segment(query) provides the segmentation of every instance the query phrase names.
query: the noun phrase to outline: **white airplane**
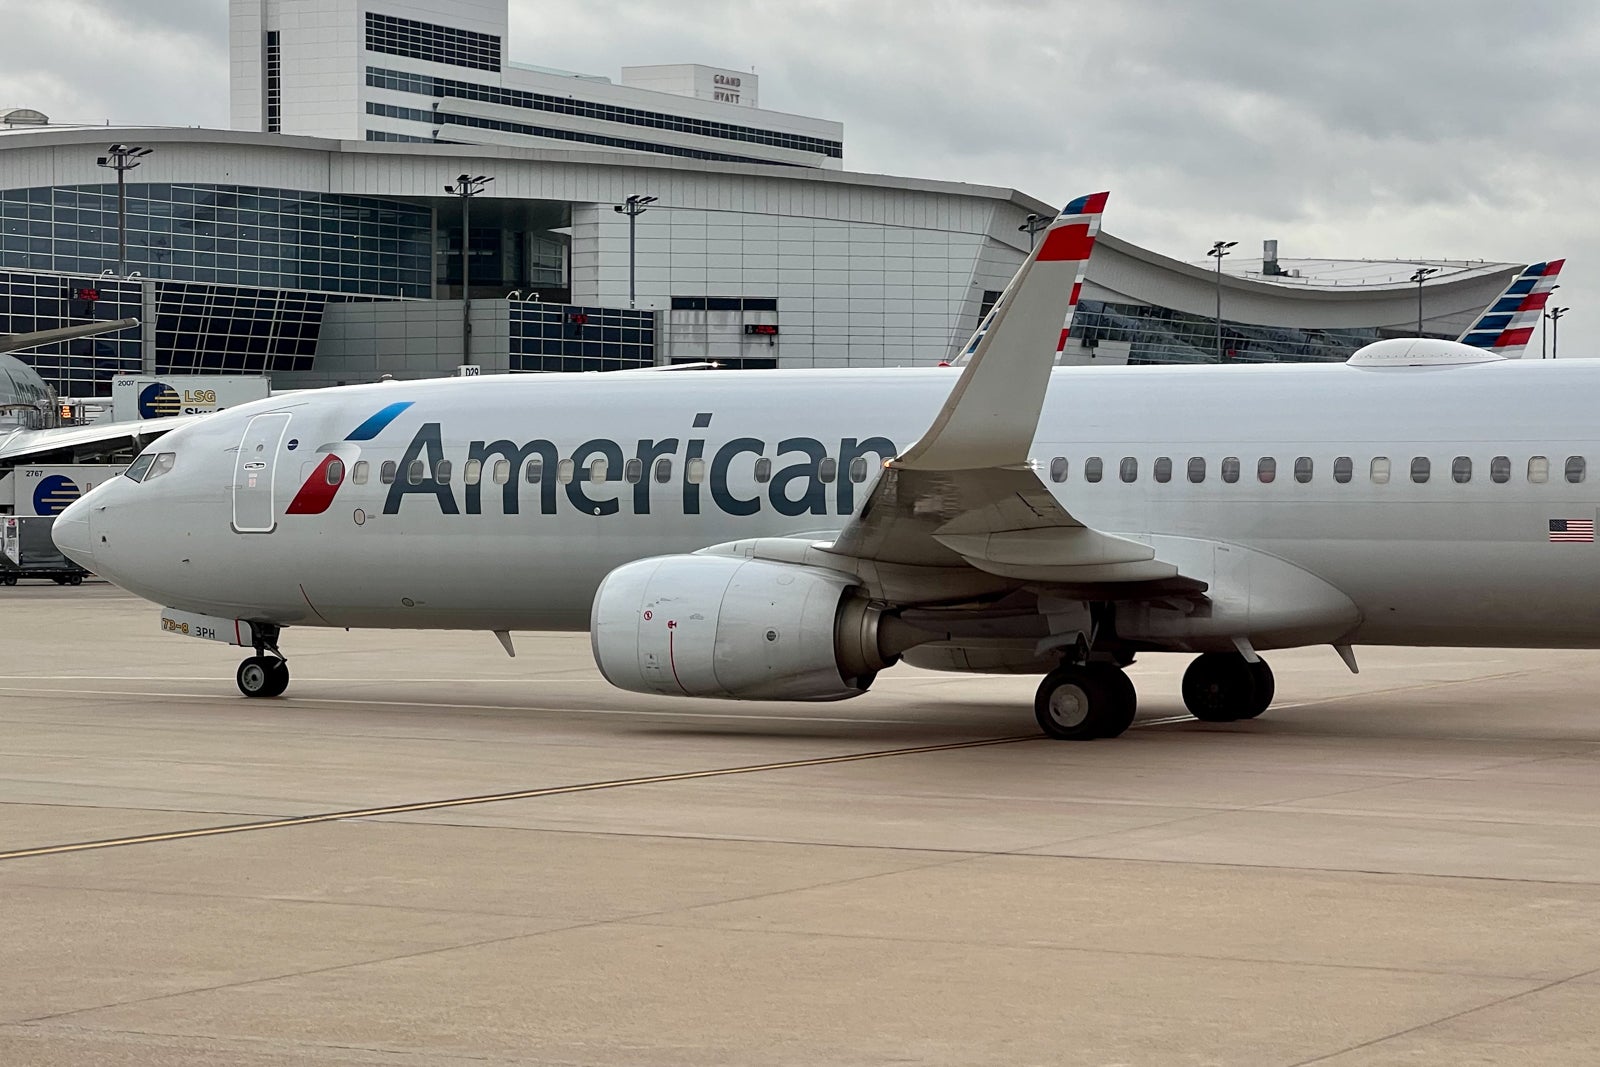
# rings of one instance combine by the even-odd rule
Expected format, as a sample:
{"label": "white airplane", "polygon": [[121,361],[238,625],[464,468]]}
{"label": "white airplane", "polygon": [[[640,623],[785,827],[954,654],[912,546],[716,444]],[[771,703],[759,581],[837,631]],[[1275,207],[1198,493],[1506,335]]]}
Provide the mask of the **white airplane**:
{"label": "white airplane", "polygon": [[1600,364],[1519,361],[1449,340],[1389,339],[1364,347],[1345,364],[1054,369],[1054,355],[1097,233],[1106,194],[1074,200],[1048,228],[955,369],[761,371],[524,376],[352,386],[253,402],[178,429],[67,510],[54,527],[58,546],[84,566],[161,605],[164,630],[255,648],[236,676],[246,696],[278,696],[289,682],[279,637],[290,626],[484,629],[511,650],[511,629],[588,629],[602,674],[624,690],[701,698],[827,700],[857,696],[897,660],[942,670],[1042,674],[1034,710],[1048,736],[1077,740],[1116,736],[1134,719],[1136,693],[1123,669],[1139,652],[1198,652],[1182,683],[1185,705],[1208,722],[1255,718],[1272,702],[1274,682],[1261,650],[1329,643],[1354,671],[1356,644],[1600,647],[1600,558],[1586,457],[1600,453],[1591,397],[1600,392]]}

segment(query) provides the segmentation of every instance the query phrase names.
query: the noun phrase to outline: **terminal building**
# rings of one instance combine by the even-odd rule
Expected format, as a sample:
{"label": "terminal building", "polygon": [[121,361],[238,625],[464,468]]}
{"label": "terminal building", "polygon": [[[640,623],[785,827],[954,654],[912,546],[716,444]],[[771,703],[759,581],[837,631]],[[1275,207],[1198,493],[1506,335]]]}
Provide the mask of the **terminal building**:
{"label": "terminal building", "polygon": [[[28,110],[0,111],[0,333],[19,333],[93,319],[139,318],[140,328],[23,354],[64,396],[105,396],[114,373],[269,373],[279,388],[449,374],[465,363],[488,373],[619,369],[708,360],[739,368],[928,365],[957,353],[1029,250],[1031,217],[1051,215],[1056,206],[1013,189],[847,171],[840,123],[760,109],[756,74],[691,64],[625,68],[619,81],[509,62],[507,0],[231,0],[231,129],[67,127]],[[1375,338],[1418,332],[1455,338],[1524,265],[1520,263],[1313,261],[1231,258],[1223,274],[1106,235],[1095,250],[1066,359],[1133,363],[1339,360]],[[118,175],[110,142],[151,150]],[[124,179],[126,258],[119,261],[119,177]],[[1409,280],[1418,264],[1438,268],[1420,287]],[[1112,217],[1139,209],[1112,196]]]}

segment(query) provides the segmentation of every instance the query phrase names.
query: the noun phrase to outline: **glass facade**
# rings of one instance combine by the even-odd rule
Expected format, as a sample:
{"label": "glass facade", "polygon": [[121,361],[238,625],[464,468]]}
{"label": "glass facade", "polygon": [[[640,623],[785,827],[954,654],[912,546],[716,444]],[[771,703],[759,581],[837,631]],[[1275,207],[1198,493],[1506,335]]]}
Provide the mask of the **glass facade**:
{"label": "glass facade", "polygon": [[606,371],[654,366],[655,359],[655,317],[653,312],[537,303],[512,303],[510,310],[510,367],[513,372],[556,371]]}
{"label": "glass facade", "polygon": [[[667,144],[534,125],[510,121],[452,114],[448,112],[407,108],[383,103],[367,102],[366,111],[368,115],[426,123],[437,126],[452,124],[472,128],[486,129],[584,144],[632,150],[701,160],[786,166],[793,165],[770,160],[715,152]],[[382,139],[424,142],[433,139],[420,137],[405,137],[395,134]]]}
{"label": "glass facade", "polygon": [[281,97],[282,86],[280,32],[275,30],[266,32],[265,51],[265,106],[266,132],[271,133],[281,132],[282,126]]}
{"label": "glass facade", "polygon": [[349,299],[346,295],[175,282],[157,282],[155,320],[156,368],[159,373],[263,373],[311,370],[324,307],[328,302]]}
{"label": "glass facade", "polygon": [[501,71],[502,41],[496,36],[368,11],[366,15],[366,46],[368,50],[422,60],[495,72]]}
{"label": "glass facade", "polygon": [[[0,333],[28,333],[99,320],[143,317],[141,283],[93,276],[80,277],[0,270]],[[136,328],[115,333],[63,342],[13,354],[31,366],[63,396],[109,396],[113,374],[140,372],[142,364],[140,330]],[[90,289],[100,297],[91,303],[78,295]]]}
{"label": "glass facade", "polygon": [[[415,297],[431,296],[431,211],[415,205],[374,198],[232,186],[138,183],[127,185],[128,266],[146,277],[223,284]],[[117,198],[115,185],[6,190],[0,193],[0,263],[9,268],[95,275],[116,263]]]}
{"label": "glass facade", "polygon": [[1161,307],[1081,300],[1075,313],[1070,335],[1089,346],[1103,341],[1130,343],[1129,364],[1305,362],[1309,361],[1342,362],[1363,346],[1381,337],[1378,328],[1342,329],[1309,329],[1258,325],[1222,320],[1222,352],[1219,360],[1216,319]]}
{"label": "glass facade", "polygon": [[[270,373],[311,369],[324,308],[330,302],[353,299],[349,295],[182,282],[128,280],[0,270],[0,332],[33,332],[86,321],[145,317],[143,285],[152,288],[156,373]],[[112,376],[143,370],[141,330],[136,328],[112,334],[63,342],[16,354],[62,395],[81,398],[110,395]],[[99,296],[93,303],[81,297],[91,287]]]}
{"label": "glass facade", "polygon": [[[369,86],[437,98],[454,97],[543,112],[576,116],[638,127],[655,128],[796,150],[833,158],[843,158],[842,142],[631,108],[588,102],[568,96],[557,96],[373,67],[367,68],[367,82]],[[708,155],[695,157],[738,161],[738,157]],[[457,115],[446,121],[467,122]]]}

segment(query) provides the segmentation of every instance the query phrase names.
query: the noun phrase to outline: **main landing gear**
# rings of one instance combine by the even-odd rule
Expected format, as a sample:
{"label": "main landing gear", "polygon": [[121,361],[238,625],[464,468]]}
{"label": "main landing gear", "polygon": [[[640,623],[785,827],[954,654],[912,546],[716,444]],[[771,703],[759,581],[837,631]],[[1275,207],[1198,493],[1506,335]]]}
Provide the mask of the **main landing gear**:
{"label": "main landing gear", "polygon": [[1117,737],[1131,725],[1136,714],[1137,700],[1135,688],[1121,667],[1113,663],[1092,662],[1085,664],[1064,664],[1046,675],[1038,689],[1035,702],[1036,719],[1044,733],[1053,739],[1078,741]]}
{"label": "main landing gear", "polygon": [[276,646],[280,628],[267,624],[253,624],[256,654],[241,663],[236,673],[236,683],[244,696],[254,698],[268,698],[280,696],[286,691],[290,678],[286,659]]}
{"label": "main landing gear", "polygon": [[[1043,678],[1035,699],[1036,718],[1043,732],[1053,739],[1079,741],[1119,737],[1133,722],[1137,706],[1134,685],[1119,665],[1099,661],[1082,664],[1070,663],[1058,667]],[[1182,681],[1182,697],[1191,715],[1204,722],[1229,722],[1259,717],[1271,705],[1275,692],[1274,674],[1264,660],[1251,664],[1239,653],[1206,653],[1193,660]]]}
{"label": "main landing gear", "polygon": [[1267,710],[1275,694],[1275,683],[1272,671],[1263,659],[1251,664],[1239,653],[1205,653],[1195,659],[1185,673],[1182,683],[1182,694],[1186,707],[1195,718],[1208,722],[1228,722],[1255,718]]}

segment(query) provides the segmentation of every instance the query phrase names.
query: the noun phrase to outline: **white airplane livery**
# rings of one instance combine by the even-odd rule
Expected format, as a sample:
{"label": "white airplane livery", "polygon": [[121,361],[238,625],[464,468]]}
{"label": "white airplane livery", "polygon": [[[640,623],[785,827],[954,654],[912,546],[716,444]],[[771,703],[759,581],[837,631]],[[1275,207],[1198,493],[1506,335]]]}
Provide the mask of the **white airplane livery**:
{"label": "white airplane livery", "polygon": [[857,696],[898,660],[941,670],[1040,674],[1036,718],[1049,736],[1078,741],[1119,735],[1134,719],[1136,696],[1124,669],[1140,652],[1194,653],[1181,687],[1187,708],[1209,722],[1253,718],[1269,707],[1275,684],[1261,651],[1328,643],[1354,671],[1356,644],[1600,647],[1600,570],[1587,457],[1600,455],[1590,397],[1600,391],[1600,364],[1508,360],[1482,347],[1441,340],[1380,340],[1339,365],[1054,368],[1107,196],[1076,199],[1053,222],[978,331],[959,369],[629,372],[388,383],[300,393],[240,406],[175,430],[56,521],[56,543],[80,564],[161,605],[163,629],[254,648],[236,675],[246,696],[278,696],[290,678],[279,643],[286,627],[456,628],[495,631],[510,652],[513,629],[587,629],[603,676],[624,690],[698,698],[832,700]]}

